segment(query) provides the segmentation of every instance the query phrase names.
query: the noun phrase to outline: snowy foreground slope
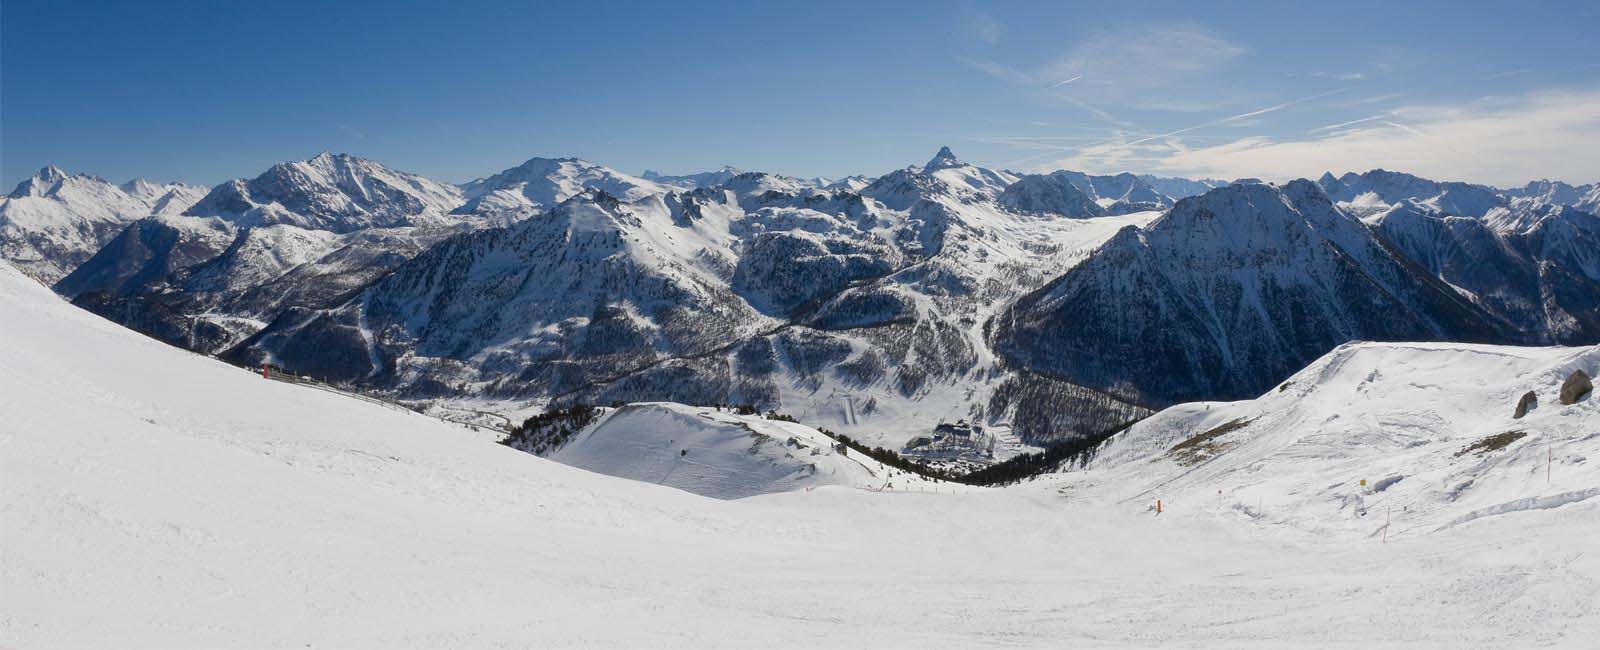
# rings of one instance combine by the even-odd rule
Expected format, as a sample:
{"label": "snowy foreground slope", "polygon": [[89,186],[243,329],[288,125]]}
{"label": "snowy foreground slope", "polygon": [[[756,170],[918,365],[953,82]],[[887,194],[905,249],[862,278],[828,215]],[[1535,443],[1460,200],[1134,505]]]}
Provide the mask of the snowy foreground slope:
{"label": "snowy foreground slope", "polygon": [[729,499],[829,485],[874,489],[935,489],[931,483],[896,471],[861,454],[839,453],[832,439],[807,426],[715,409],[667,403],[638,403],[610,411],[548,457],[559,462],[603,474],[674,487],[705,496]]}
{"label": "snowy foreground slope", "polygon": [[[1600,399],[1593,395],[1567,406],[1557,399],[1561,385],[1576,370],[1600,375],[1600,346],[1539,348],[1438,343],[1349,343],[1340,346],[1258,399],[1229,403],[1189,403],[1164,410],[1111,441],[1092,464],[1090,474],[1129,501],[1162,498],[1176,507],[1220,506],[1240,516],[1325,534],[1382,536],[1386,517],[1391,517],[1389,539],[1460,526],[1477,519],[1600,499]],[[1513,417],[1520,398],[1531,390],[1538,402],[1523,418]],[[1583,515],[1562,515],[1593,517],[1592,503]]]}
{"label": "snowy foreground slope", "polygon": [[[730,501],[590,473],[471,438],[459,427],[302,387],[281,384],[154,342],[72,307],[0,264],[0,647],[50,647],[699,647],[1052,647],[1587,647],[1600,631],[1600,560],[1592,547],[1600,528],[1596,499],[1408,531],[1385,542],[1333,525],[1316,534],[1194,499],[1210,485],[1191,485],[1160,517],[1146,513],[1137,489],[1095,483],[1133,474],[1136,461],[1004,489],[954,493],[882,492],[830,487]],[[1523,479],[1496,492],[1538,496],[1581,490],[1583,460],[1568,457],[1549,488]],[[1537,357],[1485,369],[1507,384],[1554,358]],[[1558,454],[1596,458],[1594,438],[1557,447]],[[1542,391],[1538,418],[1558,417]],[[1285,480],[1269,461],[1257,480]],[[1507,460],[1503,472],[1530,473],[1524,462]]]}

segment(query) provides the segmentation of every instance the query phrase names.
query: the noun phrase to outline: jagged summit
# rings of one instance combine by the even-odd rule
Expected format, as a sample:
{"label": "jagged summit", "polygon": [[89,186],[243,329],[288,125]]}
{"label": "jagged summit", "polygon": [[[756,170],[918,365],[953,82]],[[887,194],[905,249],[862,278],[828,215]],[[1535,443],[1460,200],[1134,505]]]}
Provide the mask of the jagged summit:
{"label": "jagged summit", "polygon": [[948,146],[942,146],[932,159],[922,167],[925,172],[931,172],[939,170],[962,166],[964,163],[958,159]]}
{"label": "jagged summit", "polygon": [[51,187],[60,182],[66,180],[69,176],[65,171],[54,165],[48,165],[39,170],[35,175],[19,183],[9,196],[13,198],[21,198],[31,196],[41,196],[47,193]]}
{"label": "jagged summit", "polygon": [[56,165],[48,165],[17,185],[11,193],[0,198],[0,257],[11,261],[30,275],[48,284],[54,283],[88,259],[131,221],[154,215],[174,214],[188,207],[203,193],[203,189],[175,183],[160,185],[144,181],[135,181],[119,186],[94,175],[82,173],[70,174]]}

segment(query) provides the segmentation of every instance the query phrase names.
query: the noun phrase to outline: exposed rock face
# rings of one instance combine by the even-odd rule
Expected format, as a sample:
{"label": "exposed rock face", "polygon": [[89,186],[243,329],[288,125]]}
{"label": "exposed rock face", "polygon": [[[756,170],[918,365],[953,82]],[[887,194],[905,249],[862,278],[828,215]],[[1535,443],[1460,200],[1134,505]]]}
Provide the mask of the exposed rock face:
{"label": "exposed rock face", "polygon": [[1583,370],[1575,370],[1564,382],[1560,391],[1560,403],[1564,405],[1573,404],[1587,397],[1593,390],[1592,380]]}
{"label": "exposed rock face", "polygon": [[1519,419],[1525,416],[1530,409],[1537,407],[1537,396],[1533,391],[1529,391],[1521,397],[1516,407],[1513,418]]}

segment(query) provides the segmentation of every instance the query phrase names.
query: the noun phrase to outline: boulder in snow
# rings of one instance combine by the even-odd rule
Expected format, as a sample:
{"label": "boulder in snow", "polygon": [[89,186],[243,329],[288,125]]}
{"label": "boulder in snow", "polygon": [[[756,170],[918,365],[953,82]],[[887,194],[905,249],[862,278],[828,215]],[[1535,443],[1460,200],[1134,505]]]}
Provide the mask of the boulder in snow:
{"label": "boulder in snow", "polygon": [[1593,388],[1591,379],[1582,369],[1576,370],[1564,381],[1559,394],[1560,403],[1564,405],[1574,404],[1583,399],[1592,392]]}
{"label": "boulder in snow", "polygon": [[1537,397],[1534,391],[1528,391],[1520,398],[1513,415],[1514,419],[1519,419],[1525,416],[1530,409],[1537,407]]}

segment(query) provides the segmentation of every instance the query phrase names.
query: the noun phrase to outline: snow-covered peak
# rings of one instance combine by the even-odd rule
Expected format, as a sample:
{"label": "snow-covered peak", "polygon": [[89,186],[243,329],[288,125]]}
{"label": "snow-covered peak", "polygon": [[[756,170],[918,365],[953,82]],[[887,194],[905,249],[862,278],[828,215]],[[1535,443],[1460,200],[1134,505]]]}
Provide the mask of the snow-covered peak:
{"label": "snow-covered peak", "polygon": [[397,171],[376,162],[344,154],[322,153],[308,160],[276,164],[255,179],[230,181],[219,185],[187,211],[188,215],[218,217],[246,226],[285,223],[308,228],[344,232],[366,228],[409,225],[438,219],[463,200],[459,188],[409,173]]}
{"label": "snow-covered peak", "polygon": [[129,222],[155,214],[175,214],[189,207],[204,193],[201,189],[176,183],[164,185],[138,181],[119,186],[89,174],[70,174],[52,164],[20,184],[11,194],[0,198],[0,257],[11,260],[28,273],[48,283],[58,281],[91,256]]}
{"label": "snow-covered peak", "polygon": [[1280,186],[1258,182],[1238,182],[1179,202],[1164,216],[1149,227],[1152,236],[1170,236],[1183,241],[1186,247],[1204,249],[1214,248],[1233,249],[1240,247],[1276,247],[1289,245],[1294,233],[1309,228],[1325,236],[1358,237],[1362,227],[1355,219],[1338,211],[1319,186],[1309,181],[1299,178]]}
{"label": "snow-covered peak", "polygon": [[519,165],[486,178],[473,181],[462,186],[468,200],[454,212],[482,214],[511,211],[536,211],[549,208],[589,189],[598,189],[618,198],[629,201],[668,192],[670,188],[655,182],[621,173],[606,167],[575,158],[543,158],[535,157]]}
{"label": "snow-covered peak", "polygon": [[1542,179],[1529,182],[1525,187],[1511,189],[1506,191],[1507,195],[1514,198],[1530,198],[1544,203],[1561,204],[1575,204],[1583,200],[1585,193],[1594,189],[1593,185],[1575,187],[1565,182]]}
{"label": "snow-covered peak", "polygon": [[943,147],[923,168],[909,167],[893,171],[878,178],[861,190],[862,194],[877,199],[893,209],[903,210],[922,200],[953,200],[955,204],[996,200],[1004,189],[1019,178],[1013,174],[964,163],[955,157],[948,147]]}
{"label": "snow-covered peak", "polygon": [[137,197],[147,197],[158,196],[165,193],[166,189],[159,185],[142,178],[135,178],[121,185],[120,188],[124,192]]}
{"label": "snow-covered peak", "polygon": [[1506,205],[1507,199],[1492,187],[1461,182],[1440,182],[1405,173],[1375,168],[1363,174],[1347,173],[1332,183],[1331,174],[1326,174],[1319,183],[1334,201],[1352,206],[1356,210],[1368,213],[1378,212],[1402,200],[1413,199],[1450,215],[1481,217],[1491,209]]}
{"label": "snow-covered peak", "polygon": [[1554,204],[1542,202],[1532,198],[1515,199],[1508,205],[1490,210],[1483,217],[1484,222],[1497,231],[1509,234],[1513,233],[1526,234],[1534,231],[1554,220],[1561,220],[1587,222],[1597,219],[1594,215],[1565,204]]}
{"label": "snow-covered peak", "polygon": [[943,146],[939,150],[923,167],[923,171],[927,173],[931,173],[942,169],[946,169],[963,166],[965,164],[957,158],[948,146]]}
{"label": "snow-covered peak", "polygon": [[1411,199],[1407,199],[1396,203],[1381,212],[1362,217],[1363,222],[1376,226],[1381,226],[1387,224],[1408,223],[1425,218],[1454,218],[1442,213],[1430,206]]}
{"label": "snow-covered peak", "polygon": [[62,169],[54,165],[48,165],[31,177],[21,182],[9,196],[13,198],[20,198],[32,196],[46,196],[59,184],[68,179],[69,175]]}
{"label": "snow-covered peak", "polygon": [[1573,204],[1574,207],[1595,214],[1600,214],[1600,183],[1596,183],[1588,186],[1588,190]]}
{"label": "snow-covered peak", "polygon": [[862,175],[853,175],[831,181],[822,185],[822,189],[833,190],[842,190],[852,192],[858,192],[871,184],[872,179]]}
{"label": "snow-covered peak", "polygon": [[809,185],[799,179],[763,172],[743,172],[725,181],[720,186],[731,191],[741,198],[759,197],[770,192],[793,194],[809,189]]}

